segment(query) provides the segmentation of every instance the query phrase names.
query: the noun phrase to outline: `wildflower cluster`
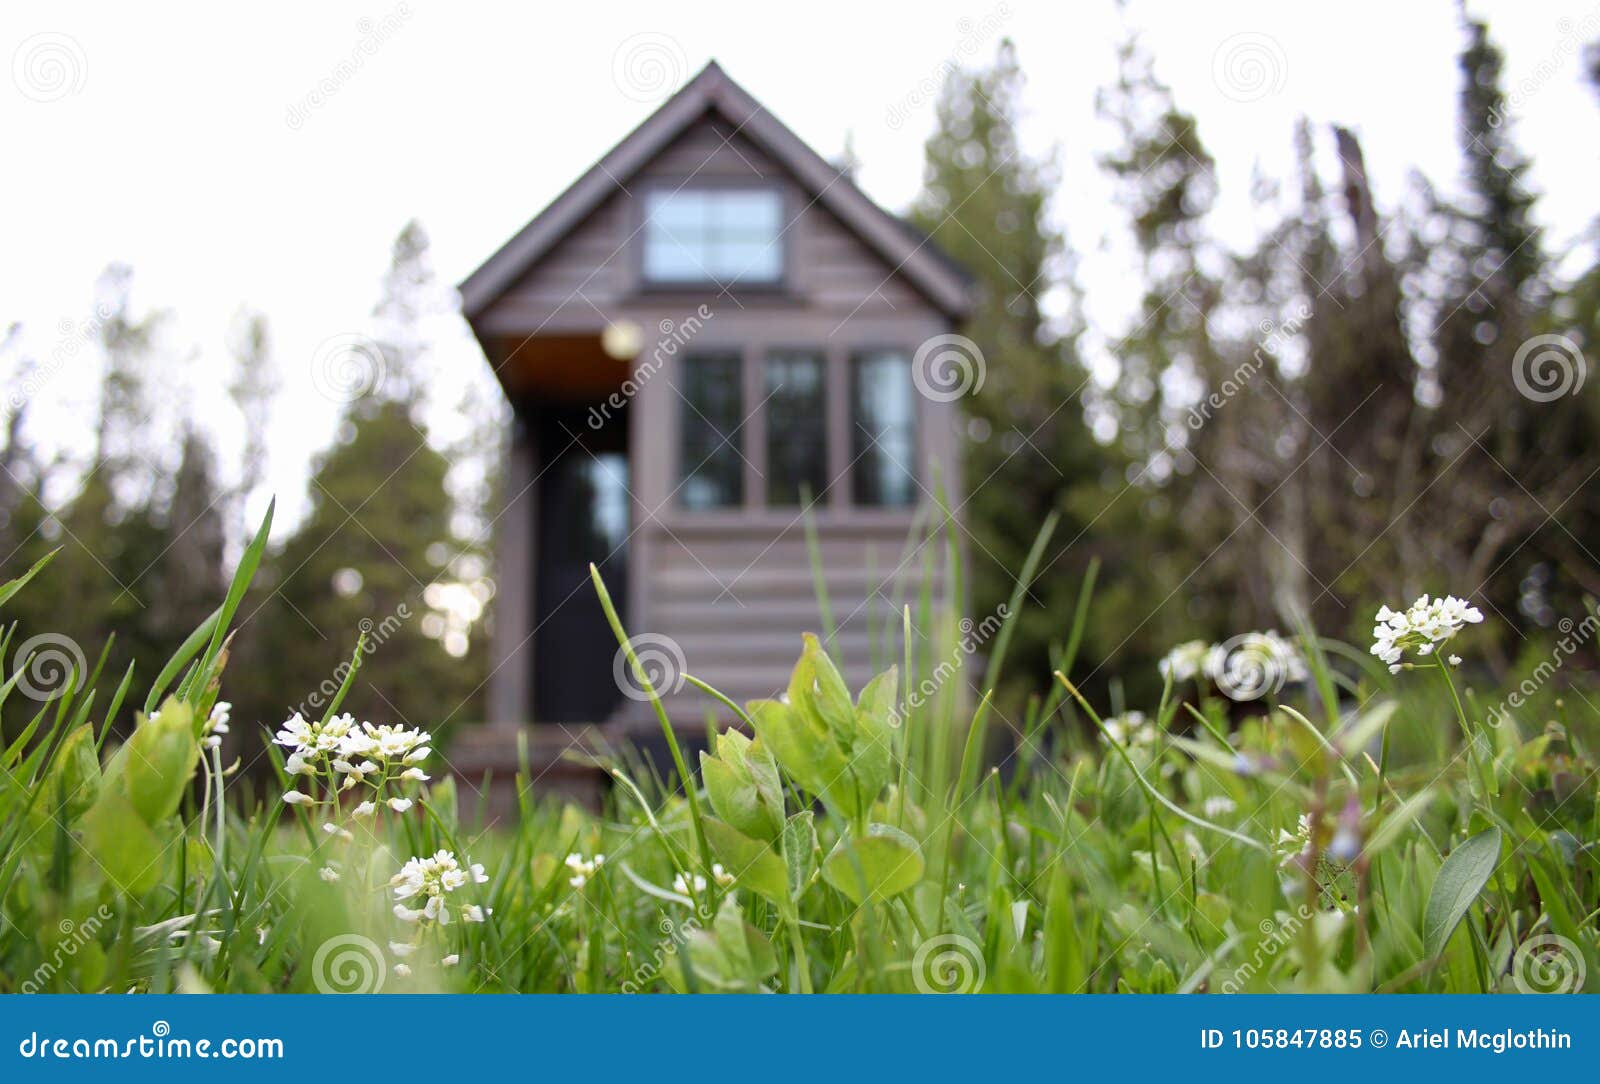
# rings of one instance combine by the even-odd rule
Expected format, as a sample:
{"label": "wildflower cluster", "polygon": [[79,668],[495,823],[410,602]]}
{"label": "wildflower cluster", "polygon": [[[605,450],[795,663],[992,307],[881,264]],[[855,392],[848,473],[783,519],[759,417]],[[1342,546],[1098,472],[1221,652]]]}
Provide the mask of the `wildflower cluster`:
{"label": "wildflower cluster", "polygon": [[1309,670],[1298,646],[1271,629],[1251,632],[1214,644],[1201,640],[1186,641],[1174,647],[1157,663],[1161,675],[1175,683],[1203,679],[1215,684],[1224,694],[1235,700],[1251,700],[1279,690],[1284,684],[1302,682],[1309,678]]}
{"label": "wildflower cluster", "polygon": [[218,749],[222,740],[221,735],[228,733],[231,710],[231,702],[217,700],[202,728],[202,747],[206,749]]}
{"label": "wildflower cluster", "polygon": [[[483,883],[489,880],[481,864],[471,864],[464,870],[450,851],[440,850],[430,857],[409,859],[398,873],[391,878],[390,885],[396,901],[416,900],[423,904],[420,908],[407,907],[404,902],[397,902],[393,909],[396,917],[408,923],[435,922],[442,926],[451,922],[447,895],[469,883]],[[460,916],[464,922],[483,922],[485,913],[480,905],[468,903],[459,906]]]}
{"label": "wildflower cluster", "polygon": [[[676,874],[673,883],[673,890],[681,895],[691,895],[691,889],[695,895],[703,894],[709,886],[706,878],[698,873],[688,876],[681,872]],[[712,863],[711,870],[713,879],[719,888],[727,888],[737,880],[719,863]]]}
{"label": "wildflower cluster", "polygon": [[[1402,669],[1404,652],[1413,649],[1418,656],[1429,656],[1468,625],[1481,622],[1483,617],[1480,611],[1463,600],[1452,596],[1434,599],[1425,594],[1416,600],[1410,608],[1402,612],[1382,606],[1376,614],[1371,653],[1388,665],[1392,674]],[[1452,654],[1448,659],[1449,665],[1460,665],[1460,657]]]}
{"label": "wildflower cluster", "polygon": [[[410,941],[390,941],[388,947],[398,961],[394,969],[397,975],[404,978],[412,972],[406,961],[416,953],[425,934],[431,930],[441,931],[450,923],[453,908],[464,923],[483,923],[488,912],[479,904],[451,898],[453,894],[471,884],[483,884],[489,879],[481,864],[469,862],[464,868],[451,851],[441,849],[428,857],[413,857],[388,881],[396,902],[392,910],[396,918],[415,927],[415,933]],[[442,954],[439,960],[441,967],[452,967],[460,962],[459,952]],[[407,906],[408,902],[421,906]]]}
{"label": "wildflower cluster", "polygon": [[[430,738],[426,732],[401,726],[357,723],[350,714],[336,715],[321,723],[308,722],[298,712],[284,723],[273,742],[290,750],[284,766],[289,774],[324,780],[331,792],[324,802],[337,803],[337,794],[365,784],[371,794],[352,811],[356,816],[371,815],[380,801],[396,812],[405,812],[413,803],[411,798],[386,793],[390,782],[425,782],[430,778],[417,766],[428,757]],[[313,794],[293,789],[284,795],[284,801],[293,805],[324,805]]]}
{"label": "wildflower cluster", "polygon": [[1103,720],[1102,740],[1126,748],[1148,745],[1155,742],[1157,735],[1156,726],[1142,712],[1134,710],[1109,717]]}
{"label": "wildflower cluster", "polygon": [[596,853],[592,859],[586,859],[580,854],[575,852],[569,854],[564,861],[566,866],[571,870],[573,875],[569,879],[569,883],[573,888],[580,889],[592,878],[605,861],[604,853]]}

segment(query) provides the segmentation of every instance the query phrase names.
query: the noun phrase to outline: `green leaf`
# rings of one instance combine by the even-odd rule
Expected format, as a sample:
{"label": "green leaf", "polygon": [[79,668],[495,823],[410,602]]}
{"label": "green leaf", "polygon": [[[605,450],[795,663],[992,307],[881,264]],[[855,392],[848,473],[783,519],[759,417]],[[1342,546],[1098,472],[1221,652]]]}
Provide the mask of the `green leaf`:
{"label": "green leaf", "polygon": [[192,731],[192,708],[186,703],[170,697],[154,716],[141,716],[133,735],[114,757],[107,774],[117,781],[122,792],[146,824],[154,826],[175,813],[192,780],[199,756],[199,748]]}
{"label": "green leaf", "polygon": [[776,758],[778,764],[808,793],[822,797],[843,819],[853,819],[860,810],[855,790],[855,779],[846,756],[820,722],[810,722],[806,714],[777,700],[760,700],[747,703],[747,709],[760,739]]}
{"label": "green leaf", "polygon": [[824,861],[823,872],[827,881],[857,905],[869,899],[886,899],[910,888],[921,880],[925,865],[920,849],[913,838],[889,824],[868,824],[867,835],[857,839],[841,839]]}
{"label": "green leaf", "polygon": [[162,841],[124,795],[114,790],[105,792],[83,818],[83,844],[98,868],[104,871],[121,890],[130,894],[140,894],[154,886],[161,874]]}
{"label": "green leaf", "polygon": [[1451,936],[1493,873],[1499,861],[1502,834],[1498,828],[1492,827],[1465,840],[1446,858],[1433,884],[1426,907],[1423,928],[1425,949],[1430,959],[1442,953]]}
{"label": "green leaf", "polygon": [[0,585],[0,606],[5,603],[28,583],[40,570],[44,568],[59,551],[59,547],[42,556],[24,575]]}
{"label": "green leaf", "polygon": [[704,821],[707,842],[716,857],[741,886],[768,899],[787,911],[791,906],[788,890],[788,874],[783,860],[765,843],[748,837],[721,820],[707,816]]}
{"label": "green leaf", "polygon": [[816,857],[817,841],[814,823],[814,815],[809,809],[796,814],[788,820],[783,828],[781,842],[783,856],[787,868],[789,895],[796,905],[808,885],[816,869]]}

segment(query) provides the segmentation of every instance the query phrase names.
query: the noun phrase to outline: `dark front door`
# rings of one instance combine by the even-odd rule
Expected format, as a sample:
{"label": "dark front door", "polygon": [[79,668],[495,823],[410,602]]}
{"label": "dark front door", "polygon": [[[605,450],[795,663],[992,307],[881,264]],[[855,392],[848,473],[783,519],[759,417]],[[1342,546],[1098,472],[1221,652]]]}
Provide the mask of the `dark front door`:
{"label": "dark front door", "polygon": [[597,565],[620,615],[627,613],[627,540],[631,529],[626,409],[614,412],[600,428],[591,427],[588,410],[579,408],[545,408],[535,418],[535,435],[539,449],[535,533],[534,721],[596,723],[609,716],[623,698],[612,669],[618,645],[599,604],[588,570],[591,562]]}

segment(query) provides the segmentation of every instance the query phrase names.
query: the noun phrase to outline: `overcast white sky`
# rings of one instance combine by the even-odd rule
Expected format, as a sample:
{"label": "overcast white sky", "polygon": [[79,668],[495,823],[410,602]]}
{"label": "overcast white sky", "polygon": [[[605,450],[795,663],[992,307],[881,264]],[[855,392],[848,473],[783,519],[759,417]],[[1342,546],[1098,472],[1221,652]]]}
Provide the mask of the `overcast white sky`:
{"label": "overcast white sky", "polygon": [[[1112,79],[1119,22],[1111,0],[813,4],[779,9],[746,3],[434,4],[421,0],[275,5],[6,2],[0,10],[0,148],[0,328],[21,320],[34,355],[49,355],[64,320],[88,315],[92,280],[113,259],[135,267],[137,304],[175,310],[172,341],[194,346],[195,358],[172,374],[222,418],[223,327],[244,302],[269,315],[286,390],[274,430],[273,480],[292,512],[299,504],[306,458],[328,440],[336,410],[310,383],[310,360],[323,339],[364,329],[394,233],[413,215],[430,231],[439,276],[454,284],[712,56],[823,155],[835,156],[852,133],[864,189],[892,210],[904,210],[918,189],[937,73],[946,60],[986,61],[1001,35],[1015,39],[1029,82],[1026,142],[1036,152],[1058,147],[1066,178],[1053,210],[1081,251],[1091,317],[1115,329],[1137,296],[1126,259],[1124,224],[1094,159],[1112,137],[1093,112],[1095,90]],[[1242,245],[1259,223],[1248,186],[1253,166],[1287,177],[1295,117],[1351,125],[1362,135],[1380,201],[1396,201],[1412,167],[1448,188],[1457,176],[1454,57],[1461,39],[1453,0],[1387,0],[1316,4],[1133,0],[1129,15],[1220,164],[1223,197],[1212,222],[1219,236]],[[1518,141],[1536,160],[1541,215],[1557,248],[1572,243],[1596,217],[1600,110],[1582,82],[1581,43],[1600,37],[1600,0],[1475,1],[1508,54]],[[92,379],[65,378],[41,390],[61,440],[76,441]],[[445,382],[484,376],[472,344],[456,337],[444,346]]]}

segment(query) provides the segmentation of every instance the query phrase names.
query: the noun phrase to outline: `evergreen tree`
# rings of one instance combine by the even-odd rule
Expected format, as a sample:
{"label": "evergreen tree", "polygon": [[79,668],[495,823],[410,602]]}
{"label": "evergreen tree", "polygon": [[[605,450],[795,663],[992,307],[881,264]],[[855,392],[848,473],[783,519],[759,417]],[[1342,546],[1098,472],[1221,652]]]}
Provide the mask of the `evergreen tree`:
{"label": "evergreen tree", "polygon": [[[983,385],[960,400],[967,414],[963,518],[969,529],[974,612],[991,613],[1009,598],[1035,535],[1052,511],[1063,518],[1020,619],[1007,668],[1019,684],[1032,689],[1055,661],[1051,646],[1065,636],[1061,615],[1070,613],[1098,536],[1090,532],[1108,511],[1099,499],[1108,456],[1093,440],[1084,419],[1083,393],[1088,377],[1077,353],[1081,324],[1077,317],[1071,253],[1062,235],[1049,222],[1048,203],[1056,181],[1051,165],[1028,156],[1019,146],[1017,129],[1024,80],[1012,44],[1004,42],[991,68],[951,73],[937,105],[937,129],[927,142],[924,191],[914,207],[913,221],[974,278],[975,310],[962,332],[975,343],[982,358]],[[1052,290],[1067,296],[1073,312],[1063,321],[1046,321],[1042,300]]]}

